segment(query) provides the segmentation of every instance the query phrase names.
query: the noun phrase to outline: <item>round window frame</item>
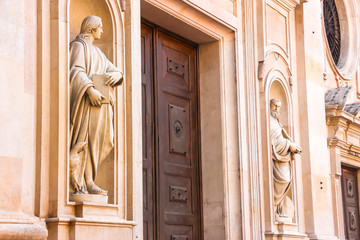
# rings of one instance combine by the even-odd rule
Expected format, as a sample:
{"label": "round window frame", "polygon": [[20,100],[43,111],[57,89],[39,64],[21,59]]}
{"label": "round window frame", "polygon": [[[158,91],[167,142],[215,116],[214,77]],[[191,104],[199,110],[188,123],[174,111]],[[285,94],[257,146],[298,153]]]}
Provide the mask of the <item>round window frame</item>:
{"label": "round window frame", "polygon": [[328,41],[326,35],[326,31],[324,21],[323,4],[323,0],[322,3],[321,9],[322,13],[322,18],[323,34],[326,46],[326,52],[327,58],[333,71],[342,78],[346,80],[349,80],[353,78],[357,72],[359,59],[359,32],[358,28],[359,28],[358,6],[356,2],[351,0],[334,0],[336,6],[339,19],[341,37],[340,48],[340,54],[339,59],[336,65],[331,54]]}

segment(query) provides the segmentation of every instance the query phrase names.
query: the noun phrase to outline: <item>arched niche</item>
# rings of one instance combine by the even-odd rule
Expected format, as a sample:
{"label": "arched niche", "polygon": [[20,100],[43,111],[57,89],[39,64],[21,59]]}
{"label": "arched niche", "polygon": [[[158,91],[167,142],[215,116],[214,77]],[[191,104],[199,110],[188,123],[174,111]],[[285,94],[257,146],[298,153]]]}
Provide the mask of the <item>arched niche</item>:
{"label": "arched niche", "polygon": [[81,24],[84,18],[90,15],[98,16],[102,19],[103,27],[103,32],[102,36],[100,40],[95,40],[93,44],[100,48],[109,60],[113,63],[114,57],[114,53],[113,49],[114,43],[114,29],[111,17],[111,13],[107,4],[104,0],[70,0],[70,11],[69,18],[70,23],[69,26],[69,32],[70,42],[75,39],[76,35],[80,33]]}
{"label": "arched niche", "polygon": [[283,86],[279,79],[275,79],[272,83],[270,89],[269,100],[269,104],[271,99],[275,98],[281,101],[281,106],[279,119],[284,128],[290,133],[290,121],[289,116],[290,118],[289,112],[290,114],[289,104],[287,99],[287,95]]}
{"label": "arched niche", "polygon": [[[288,134],[293,138],[292,129],[292,122],[291,105],[289,91],[287,91],[285,83],[280,76],[279,77],[275,77],[270,86],[269,92],[269,96],[268,105],[270,105],[270,100],[274,98],[280,100],[281,104],[279,120],[281,124]],[[292,173],[291,174],[293,180],[289,189],[286,194],[292,201],[296,207],[296,200],[294,196],[294,182],[295,170],[293,166],[291,168]],[[296,213],[297,211],[295,207],[295,217],[292,219],[292,223],[296,223]],[[274,167],[270,164],[271,169]]]}
{"label": "arched niche", "polygon": [[289,66],[289,62],[287,60],[280,52],[271,50],[273,51],[267,51],[264,61],[259,62],[258,72],[258,76],[260,81],[260,92],[264,92],[265,90],[269,88],[268,84],[271,84],[272,79],[277,76],[281,79],[280,81],[284,80],[284,84],[288,84],[290,88],[292,84],[292,72]]}
{"label": "arched niche", "polygon": [[[116,33],[111,10],[111,1],[103,0],[71,0],[69,6],[69,43],[74,40],[80,31],[81,25],[84,18],[90,15],[94,15],[99,17],[102,19],[103,29],[103,34],[101,35],[101,39],[94,41],[94,45],[101,49],[101,50],[111,62],[115,63],[118,58],[115,53],[121,54],[121,51],[116,51],[115,37],[114,36]],[[116,165],[117,167],[117,162],[116,157],[120,154],[116,154],[119,150],[115,141],[115,146],[104,161],[99,165],[95,182],[99,187],[108,191],[108,204],[116,204],[117,200],[116,194],[117,190],[116,178],[117,172]],[[115,123],[120,117],[116,117],[117,114],[115,109],[114,115],[114,127],[115,135],[119,135],[119,124]],[[122,111],[117,106],[117,112]],[[117,102],[120,100],[118,92]],[[117,66],[122,69],[122,66]]]}
{"label": "arched niche", "polygon": [[[260,89],[260,113],[261,129],[262,161],[263,191],[264,217],[266,225],[266,231],[271,232],[279,231],[281,223],[277,221],[274,209],[274,190],[272,150],[271,146],[270,127],[270,100],[275,98],[281,101],[281,104],[279,120],[281,124],[285,129],[289,135],[289,136],[293,138],[293,113],[291,87],[289,79],[291,75],[291,72],[286,64],[282,64],[275,58],[272,64],[266,62],[260,72],[264,78],[260,79],[263,85],[263,90]],[[297,224],[297,214],[296,187],[293,181],[287,195],[292,201],[295,207],[295,214],[291,224]],[[296,173],[294,166],[291,166],[292,172],[292,179],[295,179]]]}

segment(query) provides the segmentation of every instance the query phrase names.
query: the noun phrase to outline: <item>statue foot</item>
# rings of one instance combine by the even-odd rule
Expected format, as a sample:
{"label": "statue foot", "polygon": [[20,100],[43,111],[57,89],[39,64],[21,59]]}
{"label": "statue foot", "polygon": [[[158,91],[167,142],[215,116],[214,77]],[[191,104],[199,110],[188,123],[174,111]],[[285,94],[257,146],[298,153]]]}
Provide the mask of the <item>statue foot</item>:
{"label": "statue foot", "polygon": [[81,189],[75,190],[77,191],[73,194],[89,194],[87,190],[83,188]]}
{"label": "statue foot", "polygon": [[89,184],[87,186],[87,190],[89,194],[98,194],[102,195],[107,196],[108,191],[104,190],[99,187],[94,183]]}

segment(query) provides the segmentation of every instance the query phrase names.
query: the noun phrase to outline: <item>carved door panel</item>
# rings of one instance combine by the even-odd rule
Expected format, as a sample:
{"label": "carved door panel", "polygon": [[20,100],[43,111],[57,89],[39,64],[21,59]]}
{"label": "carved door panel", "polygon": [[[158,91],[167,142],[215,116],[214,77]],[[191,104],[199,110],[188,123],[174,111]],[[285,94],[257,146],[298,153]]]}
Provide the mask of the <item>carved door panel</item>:
{"label": "carved door panel", "polygon": [[351,240],[356,240],[360,239],[359,230],[359,209],[358,192],[357,177],[357,173],[356,169],[346,167],[342,167],[342,191],[343,199],[344,215],[345,231],[346,239]]}
{"label": "carved door panel", "polygon": [[161,240],[195,240],[200,239],[200,218],[199,195],[200,189],[199,185],[197,127],[197,100],[196,77],[196,48],[173,38],[161,32],[157,32],[156,42],[157,54],[157,70],[156,84],[157,106],[158,148],[158,162],[159,169],[158,173],[159,185],[158,199],[159,209],[159,231]]}
{"label": "carved door panel", "polygon": [[152,29],[143,24],[141,31],[142,57],[142,64],[141,68],[142,72],[142,116],[143,162],[143,231],[144,233],[143,240],[154,240],[154,216],[155,188],[153,178],[154,180],[154,139],[153,116],[153,54],[152,50],[153,44],[152,37],[153,39]]}
{"label": "carved door panel", "polygon": [[143,175],[144,197],[144,240],[152,239],[163,240],[199,240],[201,231],[200,216],[200,186],[198,154],[197,125],[197,99],[196,76],[196,47],[172,37],[156,28],[143,24],[142,29],[142,67],[143,75],[142,79],[143,115]]}

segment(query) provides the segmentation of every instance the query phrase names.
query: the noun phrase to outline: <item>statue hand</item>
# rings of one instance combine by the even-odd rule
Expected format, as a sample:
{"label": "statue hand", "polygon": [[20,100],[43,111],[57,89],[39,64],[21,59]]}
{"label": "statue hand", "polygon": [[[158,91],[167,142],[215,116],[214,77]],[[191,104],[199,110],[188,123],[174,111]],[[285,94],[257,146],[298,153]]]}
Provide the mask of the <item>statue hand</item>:
{"label": "statue hand", "polygon": [[110,73],[105,73],[106,76],[107,74],[108,79],[105,83],[106,85],[110,85],[112,87],[121,83],[123,78],[123,74],[120,72],[108,72]]}
{"label": "statue hand", "polygon": [[86,91],[87,95],[88,94],[90,102],[91,102],[91,105],[99,107],[101,106],[101,100],[106,98],[100,93],[100,92],[93,87],[89,87]]}
{"label": "statue hand", "polygon": [[290,152],[300,154],[302,153],[302,149],[294,143],[291,143],[289,147],[290,148]]}

